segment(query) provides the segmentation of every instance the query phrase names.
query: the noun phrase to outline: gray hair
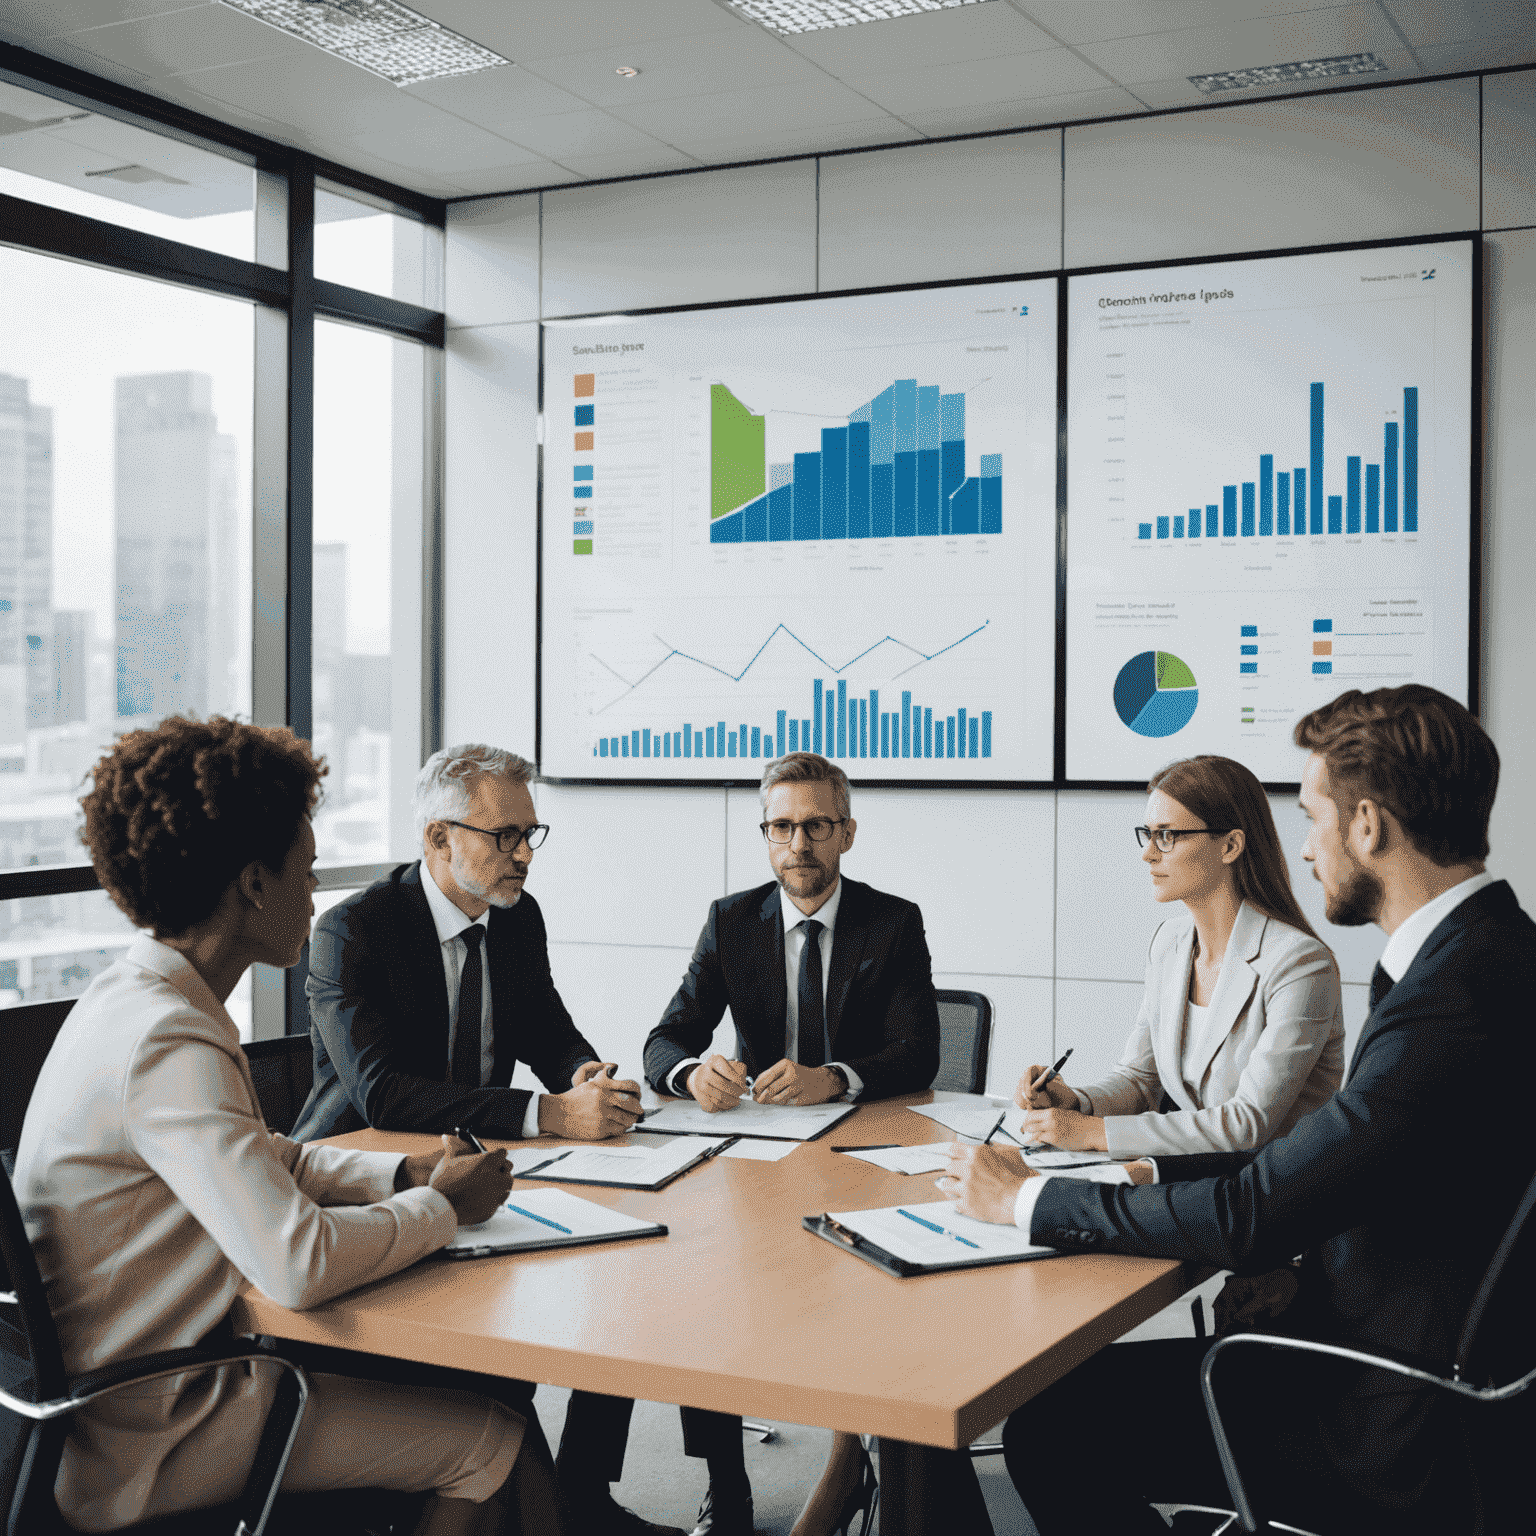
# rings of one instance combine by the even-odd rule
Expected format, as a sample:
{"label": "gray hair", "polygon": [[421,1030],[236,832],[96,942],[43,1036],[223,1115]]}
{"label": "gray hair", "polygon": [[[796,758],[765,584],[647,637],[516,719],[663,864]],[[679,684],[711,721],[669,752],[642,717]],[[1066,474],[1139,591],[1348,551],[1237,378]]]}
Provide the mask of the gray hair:
{"label": "gray hair", "polygon": [[502,777],[515,784],[529,784],[536,774],[535,765],[517,754],[484,744],[468,743],[445,748],[433,754],[422,767],[415,781],[412,805],[413,817],[418,836],[422,836],[431,821],[461,819],[469,810],[471,788],[475,780],[488,774]]}
{"label": "gray hair", "polygon": [[766,801],[771,790],[781,784],[802,783],[827,783],[833,786],[835,806],[839,818],[846,819],[851,815],[851,789],[849,779],[841,767],[818,754],[807,752],[793,752],[767,763],[763,771],[760,784],[760,803],[766,810]]}

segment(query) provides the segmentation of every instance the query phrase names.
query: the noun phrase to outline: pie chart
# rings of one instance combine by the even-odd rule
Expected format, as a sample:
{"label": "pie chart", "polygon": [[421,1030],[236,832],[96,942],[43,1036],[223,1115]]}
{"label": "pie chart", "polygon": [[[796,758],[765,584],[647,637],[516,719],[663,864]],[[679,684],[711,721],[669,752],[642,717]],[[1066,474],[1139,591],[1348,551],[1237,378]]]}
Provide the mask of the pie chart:
{"label": "pie chart", "polygon": [[1134,656],[1124,664],[1117,676],[1113,689],[1114,706],[1122,722],[1138,735],[1154,738],[1167,737],[1180,731],[1194,715],[1198,702],[1198,690],[1193,672],[1185,662],[1170,652],[1148,650]]}

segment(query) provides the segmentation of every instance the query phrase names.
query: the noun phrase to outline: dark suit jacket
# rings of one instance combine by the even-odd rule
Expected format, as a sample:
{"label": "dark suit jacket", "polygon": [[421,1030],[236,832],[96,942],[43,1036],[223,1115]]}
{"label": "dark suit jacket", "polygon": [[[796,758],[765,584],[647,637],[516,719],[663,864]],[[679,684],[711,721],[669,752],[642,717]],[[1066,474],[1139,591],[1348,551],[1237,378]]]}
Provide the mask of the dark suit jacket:
{"label": "dark suit jacket", "polygon": [[[844,877],[826,989],[826,1019],[832,1060],[844,1062],[861,1076],[865,1097],[876,1098],[927,1089],[939,1067],[939,1022],[920,910],[914,904]],[[669,1092],[667,1077],[681,1061],[704,1053],[727,1006],[737,1029],[739,1057],[754,1076],[784,1057],[787,997],[783,921],[778,884],[771,883],[714,901],[681,986],[647,1040],[644,1055],[645,1076],[659,1092]]]}
{"label": "dark suit jacket", "polygon": [[[1248,1271],[1270,1269],[1303,1252],[1301,1293],[1282,1319],[1285,1332],[1339,1341],[1447,1371],[1471,1298],[1536,1166],[1536,1150],[1520,1100],[1536,1069],[1536,930],[1506,882],[1497,882],[1464,901],[1435,928],[1404,975],[1367,1019],[1342,1089],[1284,1136],[1255,1153],[1158,1159],[1159,1185],[1133,1188],[1059,1178],[1042,1190],[1031,1226],[1039,1241],[1067,1249],[1170,1256]],[[1330,1453],[1350,1484],[1406,1521],[1448,1504],[1459,1511],[1451,1530],[1499,1529],[1465,1521],[1480,1471],[1468,1442],[1497,1427],[1485,1416],[1477,1430],[1448,1394],[1406,1389],[1405,1380],[1380,1372],[1319,1366],[1318,1400],[1301,1410],[1321,1412]],[[1511,1363],[1516,1375],[1534,1362]]]}
{"label": "dark suit jacket", "polygon": [[439,940],[422,884],[419,863],[412,863],[338,904],[319,919],[311,941],[307,990],[311,1010],[315,1084],[291,1136],[303,1141],[363,1128],[441,1132],[460,1124],[501,1139],[521,1136],[530,1093],[508,1087],[516,1062],[525,1061],[553,1093],[568,1090],[576,1068],[598,1056],[575,1027],[551,980],[544,923],[537,903],[526,891],[512,908],[491,908],[486,943],[494,1026],[494,1063],[490,1087],[478,1088],[449,1084],[448,1077],[449,1003]]}

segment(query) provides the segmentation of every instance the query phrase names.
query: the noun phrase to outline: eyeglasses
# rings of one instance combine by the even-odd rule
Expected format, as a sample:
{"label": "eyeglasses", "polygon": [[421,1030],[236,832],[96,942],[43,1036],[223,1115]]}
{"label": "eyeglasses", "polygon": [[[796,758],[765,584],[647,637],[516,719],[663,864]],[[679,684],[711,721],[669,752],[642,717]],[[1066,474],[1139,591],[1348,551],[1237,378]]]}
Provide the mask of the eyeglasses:
{"label": "eyeglasses", "polygon": [[510,827],[499,829],[486,829],[458,821],[448,820],[448,825],[476,832],[495,839],[498,851],[502,853],[513,853],[525,840],[530,851],[537,849],[545,839],[550,829],[546,824],[534,824],[526,828]]}
{"label": "eyeglasses", "polygon": [[797,830],[802,828],[812,842],[824,842],[830,838],[837,827],[845,823],[847,818],[834,819],[819,817],[798,822],[782,819],[760,823],[760,829],[769,843],[788,844],[793,842]]}
{"label": "eyeglasses", "polygon": [[1145,848],[1149,841],[1154,841],[1159,850],[1166,853],[1173,851],[1179,838],[1200,835],[1222,835],[1241,829],[1233,828],[1215,829],[1209,828],[1193,829],[1151,828],[1144,826],[1139,826],[1134,829],[1139,848]]}

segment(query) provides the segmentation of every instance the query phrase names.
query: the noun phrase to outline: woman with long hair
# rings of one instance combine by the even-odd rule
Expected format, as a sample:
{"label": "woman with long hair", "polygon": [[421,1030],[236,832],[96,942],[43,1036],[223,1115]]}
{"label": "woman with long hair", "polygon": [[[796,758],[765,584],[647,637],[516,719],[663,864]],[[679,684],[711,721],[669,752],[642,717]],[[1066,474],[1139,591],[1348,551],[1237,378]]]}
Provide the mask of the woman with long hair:
{"label": "woman with long hair", "polygon": [[1150,941],[1142,1006],[1116,1069],[1101,1081],[1077,1088],[1057,1079],[1036,1088],[1046,1069],[1032,1065],[1016,1089],[1027,1138],[1065,1149],[1106,1151],[1112,1159],[1254,1149],[1284,1133],[1328,1098],[1342,1083],[1344,1030],[1339,972],[1332,953],[1314,932],[1297,904],[1267,798],[1255,775],[1233,759],[1206,754],[1172,763],[1149,780],[1146,825],[1135,829],[1157,902],[1182,904],[1186,911],[1160,925]]}

